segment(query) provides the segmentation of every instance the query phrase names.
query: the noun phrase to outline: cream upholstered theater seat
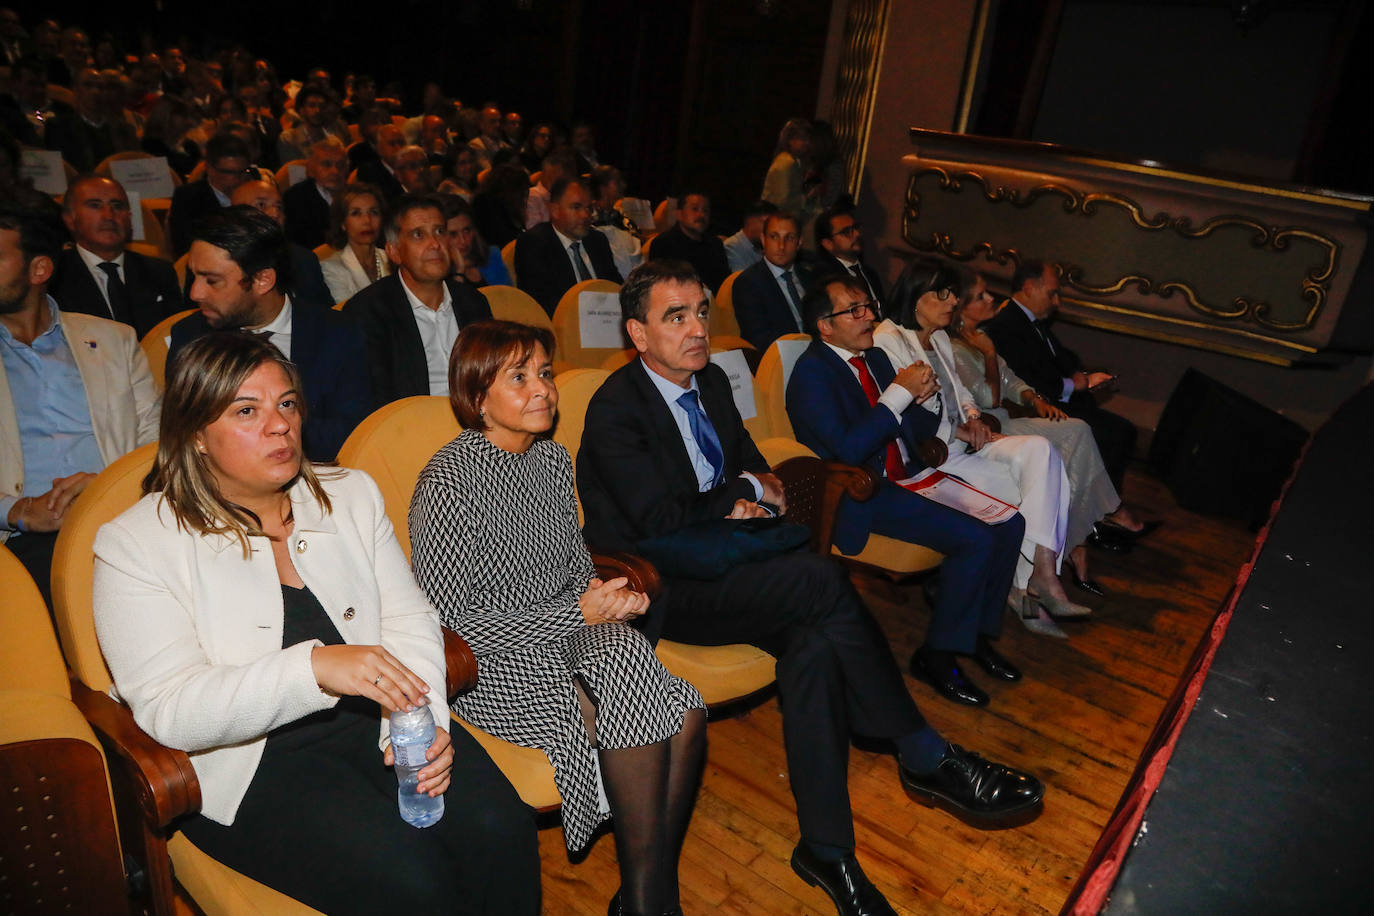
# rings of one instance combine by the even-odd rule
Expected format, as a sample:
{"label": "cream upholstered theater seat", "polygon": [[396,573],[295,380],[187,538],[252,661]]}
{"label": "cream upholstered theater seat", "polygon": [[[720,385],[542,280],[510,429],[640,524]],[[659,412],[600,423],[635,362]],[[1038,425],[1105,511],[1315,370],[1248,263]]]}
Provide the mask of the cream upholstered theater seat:
{"label": "cream upholstered theater seat", "polygon": [[[158,444],[150,443],[113,462],[92,481],[70,508],[55,547],[53,565],[53,599],[62,646],[73,676],[94,694],[107,694],[112,682],[97,641],[92,611],[93,544],[98,528],[134,504],[142,496],[141,481],[151,467]],[[203,854],[177,833],[165,847],[178,881],[208,916],[238,916],[244,914],[307,916],[318,912],[245,876]],[[156,872],[149,877],[157,885]],[[199,788],[194,793],[198,806]]]}
{"label": "cream upholstered theater seat", "polygon": [[336,248],[327,242],[313,248],[313,253],[319,262],[323,262],[339,253],[342,249]]}
{"label": "cream upholstered theater seat", "polygon": [[733,286],[742,271],[735,271],[727,276],[716,293],[711,307],[709,329],[713,344],[718,336],[742,337],[733,304]]}
{"label": "cream upholstered theater seat", "polygon": [[165,318],[147,332],[139,343],[147,359],[154,383],[160,393],[164,388],[166,369],[169,352],[171,329],[177,322],[194,313],[196,309],[186,309]]}
{"label": "cream upholstered theater seat", "polygon": [[28,572],[7,548],[0,546],[0,624],[5,634],[0,643],[0,784],[5,787],[3,822],[5,837],[0,853],[0,890],[5,912],[99,912],[113,899],[123,899],[127,894],[104,751],[82,713],[72,701],[70,683],[46,605]]}
{"label": "cream upholstered theater seat", "polygon": [[479,288],[479,292],[487,299],[494,318],[546,329],[552,331],[553,327],[551,319],[534,298],[516,287],[507,285],[491,285]]}
{"label": "cream upholstered theater seat", "polygon": [[[785,381],[787,376],[777,341],[769,346],[760,359],[756,375],[756,390],[762,410],[766,409],[767,423],[772,436],[794,439],[795,435],[790,419],[787,414],[785,400]],[[810,342],[809,334],[784,334],[779,341]]]}
{"label": "cream upholstered theater seat", "polygon": [[630,346],[622,328],[620,334],[622,341],[617,347],[584,347],[582,343],[579,310],[579,298],[582,293],[618,293],[620,286],[612,281],[593,279],[574,284],[560,299],[552,318],[557,351],[556,356],[560,362],[574,368],[600,368],[605,361],[616,353]]}
{"label": "cream upholstered theater seat", "polygon": [[[857,555],[845,555],[832,546],[831,553],[850,562],[872,568],[890,578],[901,578],[935,569],[942,561],[943,555],[927,547],[871,533],[865,546]],[[758,443],[760,450],[770,465],[775,466],[790,458],[802,456],[817,457],[809,448],[789,438],[776,437]]]}
{"label": "cream upholstered theater seat", "polygon": [[[397,400],[378,409],[357,426],[342,446],[336,461],[340,466],[360,469],[371,476],[382,493],[386,511],[407,559],[411,554],[408,520],[409,507],[419,475],[433,455],[462,431],[453,413],[448,397],[417,396]],[[543,751],[516,745],[492,735],[453,715],[453,720],[477,739],[526,803],[538,810],[550,810],[562,804],[553,777],[553,769]]]}

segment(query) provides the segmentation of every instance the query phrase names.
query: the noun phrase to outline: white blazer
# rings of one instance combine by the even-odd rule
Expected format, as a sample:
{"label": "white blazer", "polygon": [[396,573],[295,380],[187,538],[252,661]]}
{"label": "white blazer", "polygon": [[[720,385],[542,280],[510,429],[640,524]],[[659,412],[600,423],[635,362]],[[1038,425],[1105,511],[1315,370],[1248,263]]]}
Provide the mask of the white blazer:
{"label": "white blazer", "polygon": [[[160,743],[188,752],[202,788],[202,814],[221,824],[231,824],[260,762],[268,731],[339,702],[317,685],[310,661],[317,639],[282,648],[284,602],[269,540],[251,537],[252,553],[246,560],[237,539],[182,531],[156,492],[100,528],[95,543],[94,608],[96,631],[118,694],[129,705],[138,724]],[[382,645],[429,686],[430,709],[439,727],[449,728],[439,616],[415,583],[374,482],[363,471],[349,470],[323,483],[333,505],[327,516],[300,482],[290,491],[295,521],[289,551],[293,564],[348,644]],[[388,725],[379,708],[380,733],[384,744]]]}
{"label": "white blazer", "polygon": [[[345,301],[374,282],[367,275],[350,246],[346,246],[334,255],[320,262],[321,270],[328,288],[336,303]],[[380,267],[378,279],[389,275],[391,270],[389,261],[384,253],[378,259]]]}
{"label": "white blazer", "polygon": [[[964,422],[980,416],[981,412],[974,397],[961,381],[949,338],[944,330],[934,331],[931,336],[932,354],[928,354],[920,344],[917,332],[900,326],[890,319],[886,319],[874,329],[874,342],[889,358],[894,369],[898,371],[918,361],[934,366],[936,359],[956,390],[943,392],[943,400],[953,399]],[[937,436],[948,444],[954,441],[954,430],[947,416],[942,418]],[[932,396],[920,405],[934,413],[940,401]]]}
{"label": "white blazer", "polygon": [[[55,310],[82,379],[94,434],[105,466],[158,436],[160,400],[147,360],[131,326],[83,313],[67,312]],[[24,494],[25,471],[15,408],[3,362],[0,362],[0,492],[7,496],[37,495],[49,490],[50,481],[35,481],[35,492]],[[0,544],[7,540],[10,533],[0,528]],[[48,298],[49,308],[55,307],[52,298]],[[103,468],[89,468],[93,473]]]}

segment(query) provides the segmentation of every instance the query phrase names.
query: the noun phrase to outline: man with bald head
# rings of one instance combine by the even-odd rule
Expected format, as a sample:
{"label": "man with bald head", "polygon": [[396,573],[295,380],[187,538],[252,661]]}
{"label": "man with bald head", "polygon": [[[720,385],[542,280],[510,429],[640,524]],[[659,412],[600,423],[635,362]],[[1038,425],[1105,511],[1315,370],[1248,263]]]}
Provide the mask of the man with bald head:
{"label": "man with bald head", "polygon": [[[310,249],[288,241],[287,246],[291,266],[292,290],[298,301],[317,306],[332,307],[333,299],[324,280],[318,259]],[[268,216],[281,227],[285,227],[285,211],[281,194],[273,182],[262,180],[251,180],[243,183],[233,192],[230,199],[233,206],[250,206]]]}
{"label": "man with bald head", "polygon": [[324,243],[329,227],[329,214],[333,196],[343,189],[349,169],[347,152],[342,142],[331,137],[313,146],[306,165],[307,178],[286,190],[283,196],[286,218],[285,229],[291,242],[311,250]]}
{"label": "man with bald head", "polygon": [[182,308],[182,300],[174,270],[168,262],[126,250],[132,232],[129,200],[122,186],[112,179],[86,174],[71,182],[63,202],[63,219],[76,245],[62,252],[58,260],[56,280],[50,292],[65,312],[81,312],[131,325],[140,339],[159,322]]}
{"label": "man with bald head", "polygon": [[394,169],[405,194],[420,194],[432,192],[429,168],[429,159],[424,149],[417,145],[407,145],[398,153]]}
{"label": "man with bald head", "polygon": [[400,128],[393,124],[388,123],[378,126],[374,148],[378,158],[360,164],[357,169],[357,180],[375,185],[381,189],[389,204],[393,204],[405,193],[401,182],[396,173],[396,166],[399,155],[406,145],[404,136]]}

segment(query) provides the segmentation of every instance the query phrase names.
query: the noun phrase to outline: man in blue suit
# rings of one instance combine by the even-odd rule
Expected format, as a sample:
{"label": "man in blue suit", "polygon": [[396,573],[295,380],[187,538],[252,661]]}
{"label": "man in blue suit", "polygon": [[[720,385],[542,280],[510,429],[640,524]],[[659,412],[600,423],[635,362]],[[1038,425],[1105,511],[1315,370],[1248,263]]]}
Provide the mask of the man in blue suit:
{"label": "man in blue suit", "polygon": [[168,377],[180,348],[213,330],[246,330],[265,335],[301,372],[307,409],[303,437],[305,454],[313,461],[332,460],[349,434],[370,411],[371,401],[366,344],[362,331],[342,313],[303,301],[293,294],[291,260],[283,228],[271,217],[248,206],[232,206],[203,218],[196,226],[188,257],[189,298],[200,310],[173,326],[167,366]]}
{"label": "man in blue suit", "polygon": [[777,212],[766,217],[762,237],[763,259],[742,271],[733,286],[732,301],[742,336],[762,353],[779,336],[802,331],[801,301],[806,291],[807,278],[801,271],[796,258],[801,238],[796,217],[786,212]]}
{"label": "man in blue suit", "polygon": [[918,362],[896,374],[885,354],[873,345],[874,309],[868,290],[853,276],[839,276],[823,281],[802,301],[805,324],[817,338],[796,362],[786,391],[786,406],[798,440],[824,458],[867,467],[881,478],[875,496],[861,503],[846,498],[839,509],[834,536],[835,544],[848,555],[861,551],[871,532],[927,546],[944,554],[939,591],[924,645],[912,656],[911,671],[950,700],[970,705],[986,705],[989,696],[963,674],[957,657],[971,656],[989,675],[1007,681],[1020,680],[1020,672],[994,649],[990,641],[997,636],[1025,528],[1020,514],[993,526],[918,495],[894,483],[923,469],[916,443],[935,434],[939,417],[918,405],[939,387],[929,366]]}

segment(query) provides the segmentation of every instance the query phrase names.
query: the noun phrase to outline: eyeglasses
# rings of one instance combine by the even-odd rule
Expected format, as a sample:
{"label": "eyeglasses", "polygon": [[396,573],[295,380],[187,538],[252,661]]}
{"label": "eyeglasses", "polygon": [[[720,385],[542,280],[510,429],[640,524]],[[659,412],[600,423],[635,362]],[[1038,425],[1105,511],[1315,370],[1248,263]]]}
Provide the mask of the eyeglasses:
{"label": "eyeglasses", "polygon": [[954,295],[954,291],[950,288],[947,287],[932,291],[936,294],[938,301],[946,301]]}
{"label": "eyeglasses", "polygon": [[842,236],[850,236],[861,231],[861,224],[855,223],[840,229],[834,230],[833,235]]}
{"label": "eyeglasses", "polygon": [[835,318],[843,315],[847,315],[856,320],[868,316],[876,318],[878,314],[878,305],[870,300],[852,306],[846,309],[837,310],[818,317],[817,321]]}

